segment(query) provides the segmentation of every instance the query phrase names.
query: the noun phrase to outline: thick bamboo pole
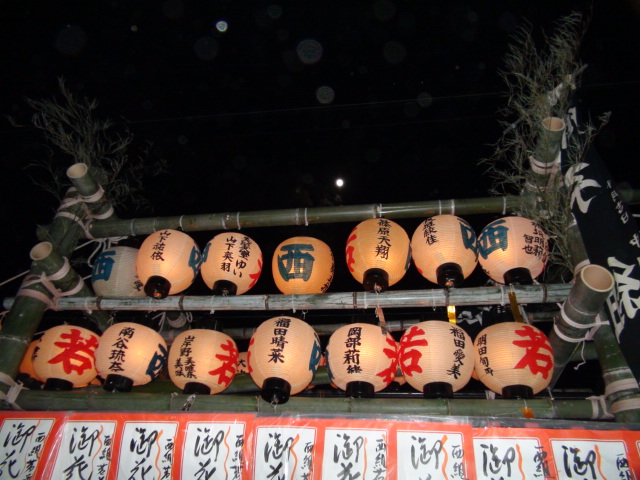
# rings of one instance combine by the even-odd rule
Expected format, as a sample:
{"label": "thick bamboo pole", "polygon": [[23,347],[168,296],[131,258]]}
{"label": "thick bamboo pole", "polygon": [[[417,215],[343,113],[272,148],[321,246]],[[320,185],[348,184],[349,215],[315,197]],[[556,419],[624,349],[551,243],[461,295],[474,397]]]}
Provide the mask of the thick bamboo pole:
{"label": "thick bamboo pole", "polygon": [[[380,293],[360,292],[348,292],[305,295],[251,295],[229,296],[171,296],[164,299],[154,299],[147,297],[73,297],[61,298],[56,305],[59,310],[117,310],[140,311],[271,311],[333,309],[345,310],[383,308],[425,307],[505,304],[509,302],[509,288],[514,288],[518,302],[522,304],[539,303],[553,303],[564,302],[572,285],[564,284],[531,285],[476,287],[452,289],[448,292],[442,289],[390,291]],[[4,303],[5,307],[12,306],[14,299],[8,297]]]}
{"label": "thick bamboo pole", "polygon": [[533,176],[533,185],[527,185],[526,188],[533,191],[537,189],[546,189],[551,176],[556,174],[560,169],[559,158],[556,162],[559,153],[563,134],[565,127],[565,123],[561,118],[555,117],[547,117],[541,122],[537,145],[534,154],[530,159],[530,163]]}
{"label": "thick bamboo pole", "polygon": [[525,196],[506,196],[465,199],[457,199],[401,203],[384,205],[378,204],[347,206],[302,208],[277,210],[220,213],[120,220],[108,220],[94,221],[90,226],[90,233],[95,238],[134,235],[145,235],[161,229],[169,228],[174,229],[181,228],[186,231],[231,230],[245,228],[361,221],[365,219],[383,217],[391,219],[428,217],[439,214],[458,214],[456,215],[508,212],[518,211],[521,204],[531,200]]}
{"label": "thick bamboo pole", "polygon": [[85,163],[76,163],[67,169],[67,175],[82,198],[83,203],[89,208],[92,218],[102,220],[110,219],[115,219],[118,217],[114,214],[114,210],[110,202],[106,197],[102,188],[90,173],[90,169]]}

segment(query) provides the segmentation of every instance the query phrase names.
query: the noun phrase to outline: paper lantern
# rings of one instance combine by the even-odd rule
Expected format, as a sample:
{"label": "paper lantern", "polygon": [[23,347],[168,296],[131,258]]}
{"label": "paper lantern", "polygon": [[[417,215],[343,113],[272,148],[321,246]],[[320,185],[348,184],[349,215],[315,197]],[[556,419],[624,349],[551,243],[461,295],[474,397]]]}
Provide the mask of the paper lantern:
{"label": "paper lantern", "polygon": [[365,323],[355,323],[341,327],[331,335],[326,351],[328,373],[332,382],[339,388],[346,391],[347,395],[354,397],[369,397],[388,386],[393,381],[397,371],[398,360],[395,340],[387,331],[386,335],[379,326]]}
{"label": "paper lantern", "polygon": [[202,258],[200,251],[192,238],[185,233],[175,230],[166,229],[149,235],[144,241],[138,253],[136,264],[137,272],[140,280],[144,285],[144,290],[147,295],[154,298],[164,298],[168,295],[172,295],[182,292],[192,284],[199,270]]}
{"label": "paper lantern", "polygon": [[136,262],[138,253],[138,249],[124,246],[116,246],[103,251],[96,259],[93,267],[91,279],[94,290],[97,296],[108,297],[141,297],[145,295],[142,282],[139,280],[136,269]]}
{"label": "paper lantern", "polygon": [[298,236],[286,240],[279,244],[274,253],[272,261],[272,272],[276,286],[283,294],[308,294],[323,293],[328,290],[334,275],[334,259],[330,247],[322,241],[313,237]]}
{"label": "paper lantern", "polygon": [[235,376],[238,364],[238,349],[232,338],[221,332],[205,329],[191,329],[181,332],[174,340],[168,358],[168,371],[172,382],[186,394],[216,394],[227,388]]}
{"label": "paper lantern", "polygon": [[202,254],[203,261],[200,270],[203,279],[206,285],[213,290],[215,294],[241,295],[251,289],[259,279],[263,264],[263,257],[260,248],[252,239],[245,235],[233,232],[218,234],[208,242]]}
{"label": "paper lantern", "polygon": [[484,271],[490,278],[499,283],[510,284],[524,284],[531,283],[543,270],[547,260],[548,254],[547,236],[536,222],[525,218],[512,216],[499,219],[492,222],[483,229],[478,238],[479,261]]}
{"label": "paper lantern", "polygon": [[256,329],[249,343],[248,356],[249,369],[252,379],[261,390],[261,397],[270,403],[285,403],[291,395],[295,395],[307,387],[315,375],[321,355],[320,341],[313,328],[303,321],[294,317],[282,316],[272,318],[264,322]]}
{"label": "paper lantern", "polygon": [[131,322],[121,322],[113,325],[105,330],[100,339],[100,344],[96,352],[96,364],[99,375],[105,379],[104,388],[109,391],[116,391],[129,392],[132,386],[145,385],[155,378],[161,370],[167,360],[167,349],[165,341],[159,333],[146,326]]}
{"label": "paper lantern", "polygon": [[34,340],[30,342],[20,365],[18,371],[21,374],[27,375],[33,379],[43,383],[43,381],[35,372],[33,364],[33,355],[36,348],[40,340]]}
{"label": "paper lantern", "polygon": [[411,254],[415,265],[422,276],[434,283],[447,288],[460,286],[465,278],[472,273],[478,262],[478,255],[475,230],[464,220],[454,215],[436,215],[423,221],[414,232],[411,242]]}
{"label": "paper lantern", "polygon": [[426,398],[451,398],[455,392],[464,387],[470,379],[474,368],[474,351],[472,342],[461,328],[448,322],[434,320],[421,322],[407,329],[401,338],[399,352],[399,364],[407,382],[415,389],[423,392]]}
{"label": "paper lantern", "polygon": [[356,280],[361,283],[367,291],[384,290],[398,282],[405,274],[411,262],[410,243],[407,233],[400,225],[388,219],[381,218],[366,220],[357,225],[351,232],[347,241],[346,250],[346,260],[348,269]]}
{"label": "paper lantern", "polygon": [[239,352],[238,356],[237,371],[236,373],[250,373],[249,371],[248,360],[248,353],[249,352],[245,351],[243,352]]}
{"label": "paper lantern", "polygon": [[69,325],[61,325],[49,329],[42,335],[34,349],[32,356],[34,372],[41,379],[46,382],[44,388],[50,390],[68,390],[88,385],[97,375],[95,356],[99,341],[99,337],[90,330],[80,327]]}
{"label": "paper lantern", "polygon": [[474,342],[475,358],[475,369],[479,379],[486,387],[506,398],[528,398],[546,388],[549,384],[553,375],[554,363],[553,352],[549,341],[542,331],[533,326],[524,323],[507,322],[495,324],[482,330]]}

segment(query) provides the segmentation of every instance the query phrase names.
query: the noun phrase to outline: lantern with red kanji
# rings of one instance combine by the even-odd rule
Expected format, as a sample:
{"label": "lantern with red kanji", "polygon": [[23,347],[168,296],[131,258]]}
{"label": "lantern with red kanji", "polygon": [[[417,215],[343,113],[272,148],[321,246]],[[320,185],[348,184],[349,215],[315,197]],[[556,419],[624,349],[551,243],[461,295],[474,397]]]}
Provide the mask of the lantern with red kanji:
{"label": "lantern with red kanji", "polygon": [[382,291],[393,285],[403,278],[411,262],[411,253],[409,237],[403,228],[399,224],[387,219],[379,218],[365,220],[357,225],[351,232],[348,238],[346,248],[346,260],[348,269],[356,280],[362,284],[367,291]]}
{"label": "lantern with red kanji", "polygon": [[159,299],[182,292],[190,286],[198,273],[202,260],[201,252],[195,242],[189,235],[177,230],[166,229],[157,231],[147,237],[142,244],[137,255],[136,266],[139,279],[144,285],[144,290],[147,296]]}
{"label": "lantern with red kanji", "polygon": [[96,352],[96,365],[99,375],[105,379],[104,388],[108,391],[114,391],[129,392],[132,387],[147,384],[155,378],[164,366],[167,358],[167,351],[166,342],[158,332],[146,326],[132,322],[123,322],[112,325],[104,331],[100,339],[100,344]]}
{"label": "lantern with red kanji", "polygon": [[238,362],[238,349],[232,338],[222,332],[206,329],[190,329],[179,334],[174,340],[168,355],[168,371],[172,382],[186,394],[216,394],[227,388],[235,376]]}
{"label": "lantern with red kanji", "polygon": [[554,363],[553,352],[549,341],[543,332],[531,325],[525,323],[511,322],[506,322],[493,325],[481,331],[474,342],[475,358],[475,370],[480,381],[491,390],[508,398],[529,398],[548,386],[553,375]]}
{"label": "lantern with red kanji", "polygon": [[434,320],[421,322],[407,329],[400,340],[399,357],[400,367],[408,383],[414,388],[424,393],[425,398],[453,398],[453,393],[464,387],[470,379],[474,368],[474,352],[472,342],[461,328],[448,322]]}
{"label": "lantern with red kanji", "polygon": [[355,323],[341,327],[332,334],[329,340],[326,351],[328,373],[332,382],[339,388],[346,391],[347,395],[353,397],[372,397],[374,393],[386,388],[394,379],[397,373],[398,359],[395,339],[388,333],[385,333],[379,326],[366,323]]}
{"label": "lantern with red kanji", "polygon": [[411,254],[415,265],[422,276],[434,283],[447,288],[460,286],[464,280],[472,273],[478,262],[478,256],[475,231],[465,220],[453,215],[436,215],[425,220],[419,225],[412,236],[411,245]]}
{"label": "lantern with red kanji", "polygon": [[313,237],[300,236],[287,239],[278,245],[274,252],[272,263],[272,271],[274,280],[277,287],[283,294],[308,294],[323,293],[328,290],[334,275],[334,260],[331,248],[324,242]]}
{"label": "lantern with red kanji", "polygon": [[510,216],[493,221],[484,228],[478,237],[479,262],[487,275],[496,282],[506,284],[531,284],[535,278],[541,274],[548,258],[547,235],[536,222],[522,217]]}
{"label": "lantern with red kanji", "polygon": [[239,295],[245,293],[255,285],[261,274],[263,263],[263,255],[258,245],[248,236],[235,232],[226,232],[217,235],[207,243],[202,255],[203,261],[199,271],[206,285],[213,290],[214,294]]}
{"label": "lantern with red kanji", "polygon": [[62,325],[51,328],[44,333],[36,345],[32,354],[34,373],[45,382],[44,388],[50,390],[67,390],[86,386],[97,376],[95,354],[99,341],[99,336],[87,329],[71,325]]}
{"label": "lantern with red kanji", "polygon": [[290,395],[295,395],[307,387],[316,373],[321,354],[320,341],[312,327],[302,320],[292,317],[282,316],[272,318],[263,322],[255,331],[249,343],[248,354],[249,371],[253,380],[261,390],[261,396],[266,401],[279,404],[287,402]]}
{"label": "lantern with red kanji", "polygon": [[104,297],[141,297],[145,295],[142,282],[139,280],[136,269],[136,262],[138,253],[138,249],[124,246],[115,246],[104,251],[95,259],[91,277],[92,285],[96,295]]}

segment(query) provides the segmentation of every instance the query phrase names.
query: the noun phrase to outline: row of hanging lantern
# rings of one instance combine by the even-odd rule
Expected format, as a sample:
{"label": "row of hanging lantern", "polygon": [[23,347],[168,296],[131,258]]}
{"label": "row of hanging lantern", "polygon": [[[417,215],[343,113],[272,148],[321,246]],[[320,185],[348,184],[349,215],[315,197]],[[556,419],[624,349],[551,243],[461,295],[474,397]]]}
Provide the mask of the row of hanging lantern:
{"label": "row of hanging lantern", "polygon": [[[546,335],[535,327],[524,323],[510,322],[498,323],[482,330],[473,343],[463,329],[445,321],[432,320],[419,323],[406,330],[398,343],[380,326],[368,323],[356,323],[340,327],[330,336],[325,353],[327,370],[332,383],[351,397],[370,397],[390,384],[400,370],[407,382],[427,398],[450,398],[468,383],[473,373],[489,389],[508,398],[529,398],[548,386],[553,372],[553,353]],[[227,388],[238,370],[239,351],[232,338],[221,332],[205,329],[186,330],[176,337],[169,351],[163,338],[151,328],[132,322],[123,322],[111,326],[100,336],[85,328],[69,325],[53,327],[29,347],[34,377],[45,381],[45,388],[57,390],[85,387],[99,375],[104,381],[104,389],[111,391],[128,391],[153,380],[166,365],[170,378],[184,393],[215,394]],[[296,317],[280,316],[264,321],[252,335],[246,357],[247,369],[265,401],[283,403],[309,386],[321,361],[320,339],[312,327]]]}
{"label": "row of hanging lantern", "polygon": [[[473,229],[465,220],[453,215],[437,215],[424,220],[415,231],[411,239],[399,224],[383,218],[365,220],[357,225],[348,236],[345,252],[348,270],[367,291],[382,291],[397,283],[407,272],[412,260],[421,275],[442,287],[457,287],[472,273],[478,262],[489,277],[498,283],[507,284],[531,283],[543,270],[548,255],[546,235],[536,223],[523,217],[504,217],[488,224],[477,238]],[[255,285],[262,271],[263,259],[259,246],[248,236],[235,232],[227,232],[216,235],[201,252],[193,239],[184,232],[168,229],[153,233],[145,239],[139,250],[126,247],[115,247],[103,252],[94,265],[92,281],[96,294],[102,296],[148,296],[159,298],[180,293],[191,285],[199,273],[207,286],[216,294],[237,295],[247,292]],[[274,250],[272,269],[275,285],[283,294],[312,294],[327,292],[335,272],[334,257],[328,245],[319,239],[299,236],[285,240]]]}

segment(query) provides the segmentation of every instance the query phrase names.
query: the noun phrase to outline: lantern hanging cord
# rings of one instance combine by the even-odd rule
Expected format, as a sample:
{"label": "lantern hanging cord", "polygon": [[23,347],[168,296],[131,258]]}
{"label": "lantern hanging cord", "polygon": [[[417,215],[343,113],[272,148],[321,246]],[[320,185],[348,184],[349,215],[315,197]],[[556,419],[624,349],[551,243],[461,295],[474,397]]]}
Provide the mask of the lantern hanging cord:
{"label": "lantern hanging cord", "polygon": [[4,392],[0,392],[0,399],[1,399],[9,404],[16,410],[23,410],[16,402],[17,398],[20,393],[24,388],[20,382],[16,382],[8,375],[3,372],[0,372],[0,383],[9,386],[9,388],[6,394]]}
{"label": "lantern hanging cord", "polygon": [[182,222],[184,215],[181,215],[179,219],[179,227],[181,230],[185,230],[184,229]]}
{"label": "lantern hanging cord", "polygon": [[181,409],[181,411],[186,412],[188,412],[195,401],[196,397],[196,394],[191,394],[187,399],[183,405]]}
{"label": "lantern hanging cord", "polygon": [[[237,228],[239,230],[241,230],[240,217],[240,212],[239,210],[236,214],[236,218]],[[306,221],[306,207],[305,209],[305,223]]]}
{"label": "lantern hanging cord", "polygon": [[294,314],[296,313],[296,309],[294,299],[295,295],[292,294],[291,297],[291,302],[292,310]]}
{"label": "lantern hanging cord", "polygon": [[506,214],[507,206],[507,200],[506,196],[503,196],[503,206],[502,215],[504,215]]}
{"label": "lantern hanging cord", "polygon": [[308,222],[307,213],[307,209],[305,206],[304,211],[304,221],[305,227],[308,227],[309,223]]}

